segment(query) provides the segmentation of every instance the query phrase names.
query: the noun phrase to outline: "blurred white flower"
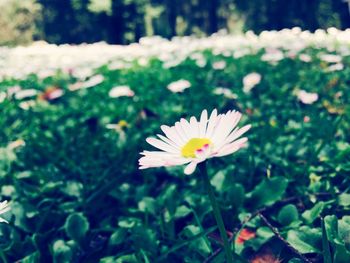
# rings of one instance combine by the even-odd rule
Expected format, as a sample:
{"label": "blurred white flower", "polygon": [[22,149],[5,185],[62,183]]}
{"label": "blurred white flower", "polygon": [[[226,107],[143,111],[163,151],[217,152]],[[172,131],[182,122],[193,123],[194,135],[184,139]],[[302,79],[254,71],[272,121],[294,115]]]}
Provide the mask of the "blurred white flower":
{"label": "blurred white flower", "polygon": [[174,93],[182,92],[186,89],[191,87],[191,83],[189,81],[182,79],[179,80],[171,83],[167,86],[168,89]]}
{"label": "blurred white flower", "polygon": [[284,55],[282,51],[278,49],[272,48],[268,48],[267,50],[266,48],[266,53],[262,55],[261,60],[264,61],[270,62],[274,64],[283,59],[284,57]]}
{"label": "blurred white flower", "polygon": [[98,74],[99,75],[96,75],[92,77],[88,80],[83,83],[83,88],[90,88],[96,86],[100,84],[104,81],[104,77],[102,75]]}
{"label": "blurred white flower", "polygon": [[58,87],[52,86],[53,87],[48,87],[40,96],[41,99],[49,101],[57,99],[63,96],[64,95],[64,91]]}
{"label": "blurred white flower", "polygon": [[148,66],[149,61],[146,57],[142,57],[140,58],[139,58],[137,62],[138,62],[139,65],[144,67]]}
{"label": "blurred white flower", "polygon": [[326,70],[327,72],[340,71],[344,69],[344,67],[343,63],[338,63],[330,65],[327,69],[326,67]]}
{"label": "blurred white flower", "polygon": [[227,98],[232,99],[236,99],[238,98],[237,94],[233,93],[230,89],[226,88],[219,87],[214,89],[213,93],[217,95],[222,95]]}
{"label": "blurred white flower", "polygon": [[300,101],[305,104],[312,104],[318,100],[318,94],[316,93],[311,93],[305,91],[305,90],[301,90],[297,92],[297,96]]}
{"label": "blurred white flower", "polygon": [[123,97],[121,96],[133,97],[135,94],[133,90],[131,90],[129,86],[125,85],[120,85],[122,86],[117,86],[112,88],[109,92],[109,97],[114,98]]}
{"label": "blurred white flower", "polygon": [[24,90],[20,90],[15,93],[14,97],[18,100],[24,99],[27,98],[36,96],[38,93],[38,91],[34,89],[26,89]]}
{"label": "blurred white flower", "polygon": [[88,80],[84,82],[82,82],[80,81],[73,84],[70,84],[68,88],[71,91],[75,91],[81,89],[85,89],[90,88],[96,86],[100,84],[104,81],[104,77],[101,75],[99,74],[92,77]]}
{"label": "blurred white flower", "polygon": [[310,60],[312,60],[310,55],[306,54],[300,54],[299,57],[300,60],[307,63],[310,62],[312,61]]}
{"label": "blurred white flower", "polygon": [[342,61],[342,57],[340,55],[328,54],[321,54],[320,57],[320,59],[328,63],[340,63]]}
{"label": "blurred white flower", "polygon": [[24,146],[25,145],[25,141],[23,139],[19,139],[14,141],[13,141],[8,144],[8,148],[11,149],[15,149],[21,146]]}
{"label": "blurred white flower", "polygon": [[165,136],[158,134],[159,139],[153,138],[147,138],[146,141],[154,147],[159,149],[159,151],[144,151],[140,153],[144,156],[139,159],[140,170],[153,167],[174,166],[188,164],[184,170],[184,174],[192,174],[198,164],[210,158],[225,156],[233,153],[245,146],[248,139],[246,137],[237,139],[252,127],[248,125],[238,129],[237,125],[241,118],[241,113],[234,111],[229,111],[225,114],[218,114],[216,109],[210,114],[209,120],[207,110],[203,110],[199,122],[195,117],[191,117],[189,121],[182,119],[176,123],[171,127],[164,125],[161,126],[162,131],[164,132]]}
{"label": "blurred white flower", "polygon": [[19,107],[24,110],[27,110],[35,106],[36,105],[36,101],[34,100],[27,100],[29,101],[24,101],[20,103],[19,102]]}
{"label": "blurred white flower", "polygon": [[122,61],[115,61],[108,65],[109,70],[118,70],[123,69],[128,67],[128,64],[126,62]]}
{"label": "blurred white flower", "polygon": [[69,84],[68,89],[71,91],[75,91],[83,88],[83,82],[79,82],[81,81],[74,83],[73,84]]}
{"label": "blurred white flower", "polygon": [[[10,209],[10,207],[8,201],[2,201],[4,202],[0,202],[0,214],[3,214],[9,211]],[[8,223],[8,221],[0,217],[0,223]]]}
{"label": "blurred white flower", "polygon": [[196,61],[196,65],[201,68],[205,67],[207,63],[208,62],[204,59],[197,59]]}
{"label": "blurred white flower", "polygon": [[214,62],[212,66],[213,68],[213,69],[217,70],[221,70],[225,68],[226,67],[226,63],[223,59],[222,61],[218,61]]}
{"label": "blurred white flower", "polygon": [[15,93],[21,90],[21,87],[17,85],[13,86],[7,88],[7,93],[9,97],[13,96]]}
{"label": "blurred white flower", "polygon": [[243,78],[243,90],[245,93],[249,93],[252,89],[253,88],[261,82],[261,75],[258,73],[254,72],[247,75]]}

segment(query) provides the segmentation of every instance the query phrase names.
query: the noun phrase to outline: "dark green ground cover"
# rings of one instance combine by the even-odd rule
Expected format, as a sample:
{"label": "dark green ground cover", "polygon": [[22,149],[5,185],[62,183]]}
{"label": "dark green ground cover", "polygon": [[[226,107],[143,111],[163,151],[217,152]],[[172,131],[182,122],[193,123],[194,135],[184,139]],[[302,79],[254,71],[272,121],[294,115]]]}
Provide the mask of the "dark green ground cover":
{"label": "dark green ground cover", "polygon": [[[227,230],[233,234],[243,227],[255,232],[255,237],[241,244],[235,244],[236,252],[245,258],[268,251],[285,262],[302,262],[298,253],[315,262],[350,262],[350,195],[349,190],[350,156],[349,88],[350,82],[350,58],[344,57],[344,71],[325,72],[326,65],[316,57],[317,50],[310,49],[306,51],[314,60],[309,64],[296,59],[286,58],[274,65],[261,61],[261,53],[236,59],[213,55],[209,52],[204,52],[209,64],[200,69],[190,58],[173,68],[164,69],[160,61],[154,58],[146,68],[134,63],[132,68],[112,71],[106,66],[96,71],[106,78],[103,83],[85,90],[69,91],[67,86],[77,80],[60,72],[56,76],[40,80],[34,74],[21,81],[7,80],[0,82],[0,91],[17,84],[25,88],[33,88],[43,91],[51,85],[65,89],[65,95],[53,101],[37,100],[36,105],[26,111],[18,106],[22,102],[11,97],[0,104],[0,182],[2,199],[11,200],[13,210],[5,216],[11,223],[0,225],[0,257],[2,262],[148,262],[202,262],[221,246],[211,208],[198,173],[189,176],[183,175],[183,167],[163,168],[139,171],[137,165],[140,151],[153,148],[145,143],[145,139],[160,132],[160,124],[171,125],[181,117],[198,116],[203,109],[224,111],[234,109],[241,111],[244,115],[241,125],[251,123],[253,128],[247,133],[250,145],[230,157],[211,159],[208,164],[212,182],[221,205]],[[262,81],[248,95],[242,91],[242,78],[251,71],[262,74]],[[135,91],[135,97],[109,98],[108,93],[113,86],[127,84]],[[302,104],[294,94],[299,89],[319,93],[319,99],[312,105]],[[182,93],[172,94],[166,87],[170,82],[183,78],[193,85]],[[216,87],[226,87],[238,96],[236,100],[212,93]],[[119,122],[123,119],[129,124],[120,131],[106,129],[106,124]],[[213,70],[211,63],[225,59],[227,66],[222,70]],[[14,149],[8,146],[10,142],[23,138],[25,145]],[[223,262],[223,252],[211,262]],[[245,220],[251,213],[257,216]],[[269,225],[277,228],[272,231]]]}

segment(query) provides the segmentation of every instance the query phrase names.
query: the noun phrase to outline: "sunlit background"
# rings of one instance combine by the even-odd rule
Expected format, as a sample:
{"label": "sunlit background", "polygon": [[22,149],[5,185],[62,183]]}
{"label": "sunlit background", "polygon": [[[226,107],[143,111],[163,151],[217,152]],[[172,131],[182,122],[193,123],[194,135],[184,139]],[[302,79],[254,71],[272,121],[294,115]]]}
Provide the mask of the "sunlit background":
{"label": "sunlit background", "polygon": [[103,41],[113,44],[124,44],[137,41],[144,36],[157,35],[168,38],[175,36],[194,35],[200,36],[209,35],[220,30],[225,30],[231,33],[252,30],[258,33],[264,30],[278,30],[297,26],[303,29],[312,31],[321,28],[335,27],[339,29],[350,28],[349,1],[345,0],[249,0],[210,0],[206,1],[194,0],[185,1],[181,0],[0,0],[1,15],[0,20],[0,45],[10,45],[27,44],[33,41],[42,40],[57,44],[66,43],[75,44],[84,42],[89,43]]}

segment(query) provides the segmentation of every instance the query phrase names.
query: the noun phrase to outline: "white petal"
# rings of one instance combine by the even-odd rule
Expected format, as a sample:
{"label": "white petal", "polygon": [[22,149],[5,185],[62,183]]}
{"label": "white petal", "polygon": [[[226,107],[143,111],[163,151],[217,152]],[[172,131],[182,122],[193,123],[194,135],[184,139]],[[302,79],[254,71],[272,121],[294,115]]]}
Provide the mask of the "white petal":
{"label": "white petal", "polygon": [[177,133],[175,129],[175,127],[171,127],[164,125],[162,125],[161,128],[165,135],[171,140],[179,146],[185,144],[185,140],[184,142],[182,139]]}
{"label": "white petal", "polygon": [[177,149],[181,148],[174,142],[168,138],[162,135],[158,134],[157,135],[158,137],[165,142],[170,145]]}
{"label": "white petal", "polygon": [[179,150],[160,140],[155,138],[147,138],[146,141],[153,146],[164,151],[172,153],[178,153],[179,151]]}
{"label": "white petal", "polygon": [[208,115],[207,110],[203,110],[201,114],[199,128],[199,138],[204,138],[204,137],[206,133],[207,124],[208,120]]}
{"label": "white petal", "polygon": [[192,162],[190,163],[185,167],[184,172],[186,175],[190,175],[191,174],[195,171],[197,164],[196,162]]}
{"label": "white petal", "polygon": [[199,136],[199,124],[196,118],[195,117],[191,117],[190,119],[190,123],[192,136],[194,138],[198,138]]}
{"label": "white petal", "polygon": [[8,221],[0,217],[0,223],[8,223]]}
{"label": "white petal", "polygon": [[180,124],[183,131],[187,137],[188,141],[189,140],[192,138],[193,138],[192,130],[191,126],[186,119],[182,118],[181,117]]}
{"label": "white petal", "polygon": [[237,139],[238,138],[246,132],[251,128],[251,125],[245,125],[245,126],[237,130],[235,130],[226,138],[225,143],[230,143]]}
{"label": "white petal", "polygon": [[218,110],[214,109],[210,116],[208,123],[208,126],[206,132],[205,138],[211,138],[212,132],[213,132],[215,127],[221,116],[220,114],[218,117],[217,112],[217,111]]}
{"label": "white petal", "polygon": [[228,144],[223,147],[213,156],[218,157],[219,157],[231,154],[235,152],[244,146],[248,139],[245,137],[244,137],[230,144]]}
{"label": "white petal", "polygon": [[176,122],[174,127],[176,132],[177,132],[178,136],[180,136],[182,140],[182,142],[183,140],[185,145],[189,139],[183,130],[181,125],[180,122]]}

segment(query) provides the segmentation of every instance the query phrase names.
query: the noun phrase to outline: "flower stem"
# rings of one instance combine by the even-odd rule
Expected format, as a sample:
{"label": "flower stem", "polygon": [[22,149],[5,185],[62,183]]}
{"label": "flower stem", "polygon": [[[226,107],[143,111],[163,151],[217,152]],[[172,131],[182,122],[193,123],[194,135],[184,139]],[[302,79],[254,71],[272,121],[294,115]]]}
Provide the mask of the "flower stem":
{"label": "flower stem", "polygon": [[214,192],[208,175],[206,166],[206,162],[201,162],[198,166],[202,175],[204,182],[205,187],[209,197],[213,211],[216,221],[220,234],[221,238],[223,241],[225,253],[226,255],[227,263],[233,263],[233,255],[231,251],[230,246],[225,228],[224,224],[218,204],[216,200]]}

